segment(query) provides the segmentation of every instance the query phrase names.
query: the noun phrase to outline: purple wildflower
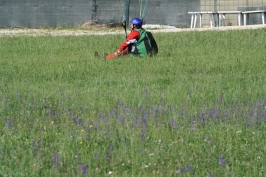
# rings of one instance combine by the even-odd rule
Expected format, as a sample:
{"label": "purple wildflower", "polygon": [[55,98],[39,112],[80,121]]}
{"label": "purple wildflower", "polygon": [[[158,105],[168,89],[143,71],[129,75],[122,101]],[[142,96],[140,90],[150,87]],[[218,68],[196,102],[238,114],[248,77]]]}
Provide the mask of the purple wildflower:
{"label": "purple wildflower", "polygon": [[217,113],[217,109],[215,107],[212,112],[212,114],[214,117]]}
{"label": "purple wildflower", "polygon": [[85,164],[81,164],[83,165],[80,165],[80,170],[81,168],[82,173],[85,177],[88,176],[88,172],[87,168]]}
{"label": "purple wildflower", "polygon": [[60,156],[59,154],[54,154],[53,156],[53,160],[55,168],[57,168],[58,170],[59,166]]}
{"label": "purple wildflower", "polygon": [[193,171],[193,169],[187,164],[186,163],[184,170],[184,172]]}
{"label": "purple wildflower", "polygon": [[176,123],[175,119],[173,117],[170,122],[170,127],[173,127]]}
{"label": "purple wildflower", "polygon": [[159,106],[159,110],[161,114],[162,113],[164,109],[162,106]]}
{"label": "purple wildflower", "polygon": [[104,120],[105,122],[109,122],[109,116],[107,115]]}
{"label": "purple wildflower", "polygon": [[76,118],[74,118],[72,119],[74,124],[77,124],[78,123]]}
{"label": "purple wildflower", "polygon": [[147,126],[147,120],[144,116],[142,119],[142,121],[143,125]]}
{"label": "purple wildflower", "polygon": [[224,156],[220,155],[219,158],[218,162],[220,166],[223,166],[227,164],[227,161],[222,157]]}
{"label": "purple wildflower", "polygon": [[137,119],[133,122],[133,126],[136,127],[137,127],[138,123],[138,119]]}
{"label": "purple wildflower", "polygon": [[112,115],[113,115],[117,118],[119,118],[118,109],[117,107],[113,109],[115,110],[112,111]]}
{"label": "purple wildflower", "polygon": [[79,124],[77,125],[82,125],[82,118],[78,118],[77,123]]}
{"label": "purple wildflower", "polygon": [[187,163],[184,168],[180,168],[179,171],[178,169],[176,173],[179,173],[190,172],[190,171],[194,172],[194,170],[195,169],[191,168]]}
{"label": "purple wildflower", "polygon": [[264,112],[261,112],[260,115],[260,119],[264,121],[265,121],[265,117]]}

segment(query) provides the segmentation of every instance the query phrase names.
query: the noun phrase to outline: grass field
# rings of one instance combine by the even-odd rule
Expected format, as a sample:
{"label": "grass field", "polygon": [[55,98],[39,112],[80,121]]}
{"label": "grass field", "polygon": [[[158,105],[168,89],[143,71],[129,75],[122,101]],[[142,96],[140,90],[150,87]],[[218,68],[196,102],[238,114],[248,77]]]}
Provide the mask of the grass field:
{"label": "grass field", "polygon": [[254,30],[249,30],[161,33],[154,34],[159,48],[159,54],[151,58],[119,58],[108,61],[93,56],[97,50],[101,55],[105,52],[112,53],[124,39],[124,35],[88,36],[41,36],[37,37],[23,36],[1,36],[0,41],[0,72],[1,78],[0,87],[0,177],[19,176],[35,177],[40,176],[118,176],[124,177],[175,176],[196,176],[205,177],[228,176],[266,176],[266,142],[264,135],[266,135],[266,79],[265,75],[266,57],[266,28]]}

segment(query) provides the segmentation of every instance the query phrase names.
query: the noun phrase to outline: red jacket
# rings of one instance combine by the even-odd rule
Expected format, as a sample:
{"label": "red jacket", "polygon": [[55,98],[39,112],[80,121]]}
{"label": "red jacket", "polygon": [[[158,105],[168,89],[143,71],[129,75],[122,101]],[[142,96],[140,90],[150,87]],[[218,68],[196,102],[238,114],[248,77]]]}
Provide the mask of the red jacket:
{"label": "red jacket", "polygon": [[124,50],[129,48],[127,47],[131,47],[130,46],[138,41],[140,37],[140,33],[136,31],[132,30],[134,31],[131,31],[131,32],[127,38],[127,40],[121,44],[120,48],[119,46],[119,51],[123,51]]}

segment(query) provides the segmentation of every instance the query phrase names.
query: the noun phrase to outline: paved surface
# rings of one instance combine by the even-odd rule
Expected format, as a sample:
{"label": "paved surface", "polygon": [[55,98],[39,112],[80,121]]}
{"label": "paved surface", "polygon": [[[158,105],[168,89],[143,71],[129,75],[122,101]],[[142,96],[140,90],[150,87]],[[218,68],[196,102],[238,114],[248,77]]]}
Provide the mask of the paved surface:
{"label": "paved surface", "polygon": [[[72,35],[76,36],[87,35],[100,35],[121,34],[125,34],[125,32],[121,26],[121,30],[117,29],[118,28],[112,29],[113,28],[106,29],[102,29],[92,30],[94,29],[88,30],[68,30],[48,29],[0,29],[0,36],[14,36],[19,35],[40,36],[50,35],[55,36],[61,36]],[[154,33],[176,32],[195,31],[202,31],[215,30],[219,31],[228,30],[240,30],[251,29],[266,28],[266,25],[249,25],[245,26],[231,26],[223,27],[203,28],[197,28],[193,29],[187,28],[169,28],[155,29],[153,28],[149,29],[148,27],[148,30]],[[128,32],[129,34],[129,29]]]}

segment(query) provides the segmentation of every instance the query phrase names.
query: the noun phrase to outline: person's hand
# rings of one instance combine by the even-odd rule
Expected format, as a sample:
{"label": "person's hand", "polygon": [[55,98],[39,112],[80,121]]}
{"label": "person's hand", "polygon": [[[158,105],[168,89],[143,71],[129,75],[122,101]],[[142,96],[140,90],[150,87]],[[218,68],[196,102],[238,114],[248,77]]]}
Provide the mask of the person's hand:
{"label": "person's hand", "polygon": [[117,51],[116,49],[115,55],[120,55],[121,51],[118,49]]}

